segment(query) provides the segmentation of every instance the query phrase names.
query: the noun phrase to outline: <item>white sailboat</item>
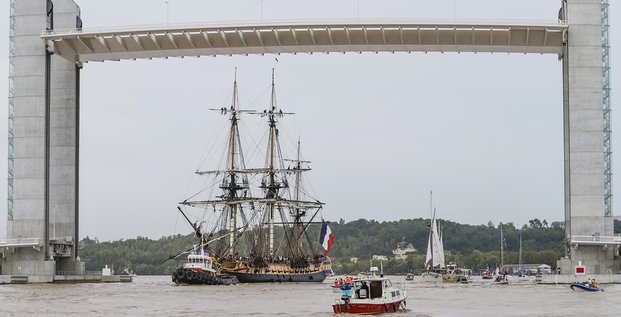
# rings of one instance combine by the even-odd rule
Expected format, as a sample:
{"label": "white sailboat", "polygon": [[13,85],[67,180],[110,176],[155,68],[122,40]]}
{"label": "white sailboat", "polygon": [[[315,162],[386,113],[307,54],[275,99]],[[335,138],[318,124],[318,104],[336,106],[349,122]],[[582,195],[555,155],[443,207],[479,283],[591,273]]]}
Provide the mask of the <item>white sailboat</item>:
{"label": "white sailboat", "polygon": [[424,265],[426,270],[422,275],[424,277],[440,278],[446,271],[446,266],[444,254],[444,250],[442,238],[439,232],[439,228],[437,222],[435,209],[433,207],[432,196],[432,192],[430,192],[430,202],[432,213],[430,224],[429,236],[426,257]]}
{"label": "white sailboat", "polygon": [[500,228],[500,242],[501,262],[500,269],[501,270],[497,269],[497,276],[495,280],[494,279],[494,283],[499,284],[508,284],[509,282],[508,278],[507,277],[506,270],[504,267],[504,243],[503,226],[501,222],[499,226]]}
{"label": "white sailboat", "polygon": [[431,219],[427,253],[425,263],[426,272],[422,274],[424,280],[431,281],[441,277],[443,282],[449,282],[453,283],[457,282],[464,283],[468,283],[468,278],[470,270],[459,268],[453,263],[446,264],[444,251],[442,231],[438,224],[438,221],[436,217],[436,211],[433,207],[432,196],[432,192],[430,192],[431,209],[433,210]]}

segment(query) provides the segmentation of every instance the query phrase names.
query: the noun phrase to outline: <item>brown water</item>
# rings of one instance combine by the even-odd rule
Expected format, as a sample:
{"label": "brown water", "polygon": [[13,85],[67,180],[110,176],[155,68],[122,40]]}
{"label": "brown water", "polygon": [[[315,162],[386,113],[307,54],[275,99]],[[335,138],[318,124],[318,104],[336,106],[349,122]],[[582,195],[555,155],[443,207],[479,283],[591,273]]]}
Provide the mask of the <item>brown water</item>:
{"label": "brown water", "polygon": [[[84,284],[0,285],[0,316],[221,316],[332,316],[331,304],[338,295],[327,284],[247,284],[231,286],[174,286],[168,276],[140,276],[135,278],[133,283],[103,284]],[[394,316],[592,316],[621,316],[621,285],[604,285],[605,292],[595,293],[572,292],[567,285],[493,285],[487,281],[465,285],[429,284],[403,281],[403,277],[392,277],[393,283],[403,286],[408,293],[407,310]]]}

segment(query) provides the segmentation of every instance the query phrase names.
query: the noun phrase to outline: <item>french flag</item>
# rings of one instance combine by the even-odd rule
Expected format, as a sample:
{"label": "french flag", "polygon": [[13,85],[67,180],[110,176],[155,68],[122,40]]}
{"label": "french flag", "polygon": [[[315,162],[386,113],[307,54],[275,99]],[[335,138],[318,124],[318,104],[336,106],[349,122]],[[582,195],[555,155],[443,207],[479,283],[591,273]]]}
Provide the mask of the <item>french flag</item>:
{"label": "french flag", "polygon": [[330,228],[329,227],[327,221],[322,224],[320,235],[320,242],[323,247],[326,251],[326,255],[328,254],[334,242],[334,237]]}

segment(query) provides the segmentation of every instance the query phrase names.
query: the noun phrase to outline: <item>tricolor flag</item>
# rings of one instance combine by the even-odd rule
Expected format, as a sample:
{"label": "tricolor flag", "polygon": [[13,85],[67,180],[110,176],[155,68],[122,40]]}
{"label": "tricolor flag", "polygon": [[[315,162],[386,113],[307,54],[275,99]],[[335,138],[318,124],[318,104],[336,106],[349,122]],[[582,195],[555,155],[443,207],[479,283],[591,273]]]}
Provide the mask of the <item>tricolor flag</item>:
{"label": "tricolor flag", "polygon": [[326,255],[328,254],[332,246],[334,241],[334,237],[330,228],[329,227],[327,221],[322,224],[320,235],[320,242],[323,247],[326,251]]}

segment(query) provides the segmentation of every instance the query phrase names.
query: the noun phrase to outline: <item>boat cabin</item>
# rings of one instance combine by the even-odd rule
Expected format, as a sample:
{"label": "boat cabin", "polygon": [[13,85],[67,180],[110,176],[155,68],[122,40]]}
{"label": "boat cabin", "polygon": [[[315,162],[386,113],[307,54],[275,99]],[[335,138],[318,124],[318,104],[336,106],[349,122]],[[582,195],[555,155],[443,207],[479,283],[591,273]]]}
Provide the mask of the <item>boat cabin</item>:
{"label": "boat cabin", "polygon": [[211,257],[208,256],[203,254],[191,254],[187,256],[187,261],[184,265],[184,268],[193,269],[199,269],[201,270],[215,272],[212,267],[212,261]]}
{"label": "boat cabin", "polygon": [[[354,281],[353,294],[353,299],[373,299],[387,297],[395,297],[400,295],[400,291],[393,288],[390,280],[385,278],[369,278],[367,279],[357,279]],[[385,290],[389,290],[391,288],[394,294],[384,294]]]}

